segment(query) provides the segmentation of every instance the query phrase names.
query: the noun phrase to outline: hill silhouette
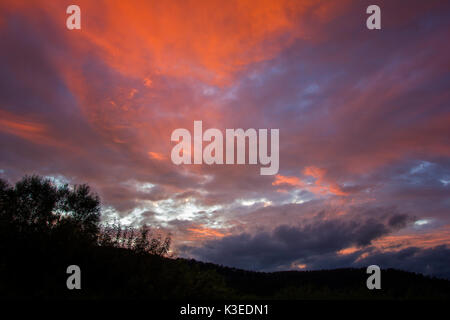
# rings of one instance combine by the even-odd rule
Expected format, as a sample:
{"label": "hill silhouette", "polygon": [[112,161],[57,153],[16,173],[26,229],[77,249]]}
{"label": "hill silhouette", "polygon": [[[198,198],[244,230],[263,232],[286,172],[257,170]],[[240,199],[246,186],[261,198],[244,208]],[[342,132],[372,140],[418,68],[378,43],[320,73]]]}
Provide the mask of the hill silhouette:
{"label": "hill silhouette", "polygon": [[[343,269],[316,271],[292,271],[265,273],[241,270],[193,260],[168,257],[170,239],[153,234],[151,229],[145,226],[138,230],[118,226],[102,227],[100,223],[100,199],[92,193],[87,185],[75,186],[56,186],[50,181],[37,176],[26,176],[14,186],[0,179],[0,298],[90,299],[213,299],[439,299],[450,299],[450,281],[392,269],[382,271],[382,290],[367,290],[366,285],[367,274],[364,269]],[[81,270],[81,290],[68,290],[66,283],[68,275],[65,271],[69,265],[78,265]]]}

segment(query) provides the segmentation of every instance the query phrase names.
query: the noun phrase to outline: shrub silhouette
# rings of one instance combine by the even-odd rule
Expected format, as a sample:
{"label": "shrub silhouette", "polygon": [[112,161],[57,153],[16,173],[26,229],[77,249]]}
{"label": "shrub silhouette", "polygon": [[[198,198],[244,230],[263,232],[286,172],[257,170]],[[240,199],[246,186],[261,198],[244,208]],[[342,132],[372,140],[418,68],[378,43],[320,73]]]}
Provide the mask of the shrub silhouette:
{"label": "shrub silhouette", "polygon": [[140,228],[124,227],[117,223],[112,224],[114,225],[106,225],[101,227],[98,240],[98,245],[105,247],[111,247],[128,249],[140,254],[151,254],[161,256],[165,256],[169,253],[171,241],[170,235],[163,238],[161,234],[154,235],[151,229],[146,225],[141,226]]}

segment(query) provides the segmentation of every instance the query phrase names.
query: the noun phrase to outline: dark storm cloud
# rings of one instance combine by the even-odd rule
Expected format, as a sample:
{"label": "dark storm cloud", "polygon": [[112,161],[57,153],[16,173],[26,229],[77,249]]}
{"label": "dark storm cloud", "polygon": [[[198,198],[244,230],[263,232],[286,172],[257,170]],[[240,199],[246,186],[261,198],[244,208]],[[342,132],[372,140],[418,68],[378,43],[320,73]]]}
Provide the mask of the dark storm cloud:
{"label": "dark storm cloud", "polygon": [[442,278],[450,279],[450,247],[447,245],[441,245],[430,248],[408,247],[399,250],[383,252],[371,247],[356,251],[350,254],[345,255],[341,255],[333,253],[301,259],[297,262],[307,264],[309,269],[314,270],[355,267],[355,268],[366,267],[370,265],[378,265],[381,269],[394,268]]}
{"label": "dark storm cloud", "polygon": [[427,248],[409,247],[396,252],[375,252],[363,259],[354,263],[355,266],[361,265],[365,266],[374,264],[378,265],[382,268],[395,268],[424,274],[439,277],[450,279],[450,247],[447,245],[441,245],[433,248]]}
{"label": "dark storm cloud", "polygon": [[195,248],[185,246],[181,248],[183,252],[203,260],[225,265],[254,270],[274,270],[288,266],[299,259],[329,254],[351,246],[367,246],[374,240],[382,236],[404,227],[410,219],[407,215],[391,212],[389,213],[384,212],[378,215],[353,215],[342,218],[327,219],[323,220],[317,218],[298,226],[280,225],[270,232],[263,231],[252,234],[245,233],[223,237],[223,238],[206,242],[203,246]]}

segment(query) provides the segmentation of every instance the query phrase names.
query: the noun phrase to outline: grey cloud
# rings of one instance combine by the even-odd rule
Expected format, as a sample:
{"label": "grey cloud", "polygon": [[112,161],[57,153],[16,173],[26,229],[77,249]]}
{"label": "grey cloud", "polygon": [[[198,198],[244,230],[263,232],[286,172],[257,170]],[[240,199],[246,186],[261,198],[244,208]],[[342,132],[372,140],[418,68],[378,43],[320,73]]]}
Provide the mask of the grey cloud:
{"label": "grey cloud", "polygon": [[[442,278],[450,279],[450,247],[447,245],[440,245],[435,247],[429,248],[408,247],[400,250],[386,252],[382,252],[370,247],[360,250],[348,255],[343,255],[331,254],[304,259],[299,261],[301,263],[306,263],[309,269],[328,269],[350,267],[354,267],[359,268],[374,264],[380,266],[381,269],[394,268]],[[365,258],[361,258],[362,253],[369,253]]]}
{"label": "grey cloud", "polygon": [[264,270],[275,270],[287,266],[300,259],[317,256],[330,254],[350,246],[367,246],[375,239],[392,232],[406,225],[409,220],[409,216],[394,212],[390,213],[384,212],[380,214],[369,216],[366,211],[364,215],[350,215],[343,218],[332,218],[324,220],[318,219],[312,219],[298,226],[280,225],[271,232],[263,231],[253,234],[245,233],[225,237],[221,239],[207,242],[202,247],[189,247],[185,246],[179,249],[185,254],[193,256],[199,259],[230,266],[247,269]]}

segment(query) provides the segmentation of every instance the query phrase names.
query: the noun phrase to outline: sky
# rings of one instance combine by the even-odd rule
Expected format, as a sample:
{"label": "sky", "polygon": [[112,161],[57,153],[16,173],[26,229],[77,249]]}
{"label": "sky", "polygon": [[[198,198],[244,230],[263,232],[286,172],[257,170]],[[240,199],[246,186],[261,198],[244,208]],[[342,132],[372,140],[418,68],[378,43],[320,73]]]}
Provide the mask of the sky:
{"label": "sky", "polygon": [[[379,265],[381,269],[392,267],[450,279],[450,32],[450,3],[446,1],[375,1],[381,9],[381,30],[366,29],[366,9],[373,1],[280,1],[49,1],[0,1],[0,177],[13,183],[26,174],[39,174],[57,183],[88,184],[102,199],[102,221],[134,226],[145,224],[172,235],[174,255],[245,269],[263,271],[327,269]],[[193,131],[194,120],[201,120],[204,128],[279,129],[279,172],[275,175],[260,175],[259,165],[173,165],[171,133],[179,127]],[[76,3],[81,9],[81,30],[66,29],[66,7]]]}

